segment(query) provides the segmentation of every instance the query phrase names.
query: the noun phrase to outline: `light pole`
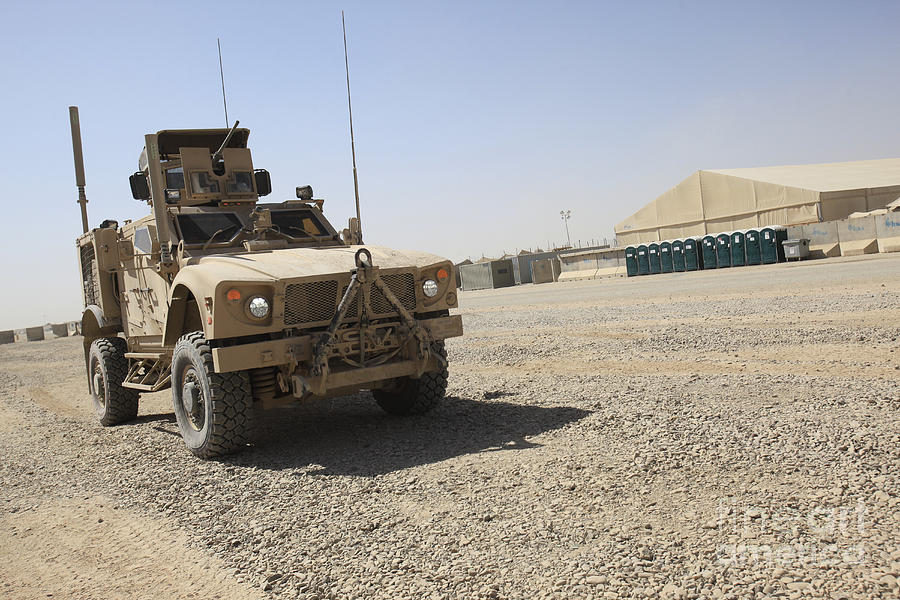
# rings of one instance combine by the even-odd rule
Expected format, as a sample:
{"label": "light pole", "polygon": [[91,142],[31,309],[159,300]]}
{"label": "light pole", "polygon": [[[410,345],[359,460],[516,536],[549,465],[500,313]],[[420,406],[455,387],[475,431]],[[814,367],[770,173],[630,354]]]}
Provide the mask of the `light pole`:
{"label": "light pole", "polygon": [[560,212],[560,216],[564,222],[567,236],[567,242],[569,247],[571,248],[571,243],[568,226],[568,221],[571,216],[571,210],[564,210]]}

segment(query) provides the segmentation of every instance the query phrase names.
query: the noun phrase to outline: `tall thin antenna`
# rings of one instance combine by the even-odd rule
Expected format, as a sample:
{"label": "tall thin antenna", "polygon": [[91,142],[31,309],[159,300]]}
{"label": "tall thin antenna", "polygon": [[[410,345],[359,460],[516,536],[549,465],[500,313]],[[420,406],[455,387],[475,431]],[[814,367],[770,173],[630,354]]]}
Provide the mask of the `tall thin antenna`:
{"label": "tall thin antenna", "polygon": [[76,180],[76,184],[78,191],[78,203],[80,204],[83,229],[83,233],[87,233],[89,229],[86,205],[88,201],[85,192],[85,179],[79,114],[77,106],[70,106],[69,110]]}
{"label": "tall thin antenna", "polygon": [[341,13],[342,18],[343,42],[344,46],[346,79],[348,96],[348,106],[350,129],[353,177],[356,208],[357,225],[359,233],[359,243],[362,243],[362,231],[358,185],[358,179],[355,152],[355,141],[353,127],[349,71],[349,63],[347,46],[346,27],[343,9]]}
{"label": "tall thin antenna", "polygon": [[223,101],[225,116],[225,124],[227,128],[230,122],[228,117],[227,108],[227,104],[225,87],[223,65],[220,40],[221,39],[217,38],[218,56],[219,60],[220,72],[221,83],[222,87]]}

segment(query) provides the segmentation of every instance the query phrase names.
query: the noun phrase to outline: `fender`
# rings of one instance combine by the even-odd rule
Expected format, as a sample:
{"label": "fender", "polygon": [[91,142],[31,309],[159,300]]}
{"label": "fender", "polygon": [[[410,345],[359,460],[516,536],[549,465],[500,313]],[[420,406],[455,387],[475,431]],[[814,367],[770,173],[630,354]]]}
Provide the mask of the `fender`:
{"label": "fender", "polygon": [[82,324],[83,346],[86,372],[88,376],[88,382],[89,392],[92,392],[91,387],[89,363],[89,355],[92,342],[96,339],[104,337],[116,337],[118,333],[122,331],[121,319],[117,318],[106,318],[103,313],[102,309],[96,305],[90,305],[84,308],[82,319]]}
{"label": "fender", "polygon": [[[193,276],[181,277],[181,272],[170,289],[169,306],[163,336],[163,347],[173,347],[182,335],[187,332],[185,320],[188,316],[188,310],[193,302],[200,317],[200,325],[205,335],[209,335],[208,326],[202,316],[203,312],[198,299],[205,297],[197,291],[200,286]],[[192,326],[191,331],[196,330]]]}

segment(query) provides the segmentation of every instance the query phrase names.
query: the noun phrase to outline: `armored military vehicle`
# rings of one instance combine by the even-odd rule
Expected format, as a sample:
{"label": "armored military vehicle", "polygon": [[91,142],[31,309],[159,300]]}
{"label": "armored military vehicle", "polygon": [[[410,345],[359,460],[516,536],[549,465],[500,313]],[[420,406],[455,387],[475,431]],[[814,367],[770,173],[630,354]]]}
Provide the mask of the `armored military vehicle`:
{"label": "armored military vehicle", "polygon": [[97,228],[88,229],[78,107],[69,108],[84,233],[77,241],[85,307],[82,320],[88,386],[99,421],[108,427],[136,418],[140,394],[171,388],[176,419],[187,447],[198,457],[210,458],[238,451],[252,441],[254,409],[280,402],[348,394],[367,389],[386,412],[404,416],[430,411],[445,394],[448,368],[443,339],[462,334],[461,317],[448,314],[457,305],[452,262],[433,255],[363,245],[357,218],[339,234],[324,216],[322,200],[314,199],[310,186],[297,187],[297,198],[265,205],[259,198],[272,192],[269,172],[253,167],[246,129],[164,130],[145,136],[138,171],[129,177],[133,198],[149,203],[152,213],[135,221],[104,220]]}

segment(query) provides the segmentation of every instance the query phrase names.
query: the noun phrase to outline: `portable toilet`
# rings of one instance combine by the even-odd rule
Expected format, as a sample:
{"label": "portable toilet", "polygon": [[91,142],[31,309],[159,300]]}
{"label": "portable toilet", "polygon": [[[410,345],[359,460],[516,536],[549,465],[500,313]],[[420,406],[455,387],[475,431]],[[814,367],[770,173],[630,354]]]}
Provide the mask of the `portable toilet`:
{"label": "portable toilet", "polygon": [[660,254],[659,244],[655,242],[648,245],[648,253],[650,269],[650,274],[657,274],[661,273]]}
{"label": "portable toilet", "polygon": [[700,251],[703,269],[713,269],[717,268],[716,238],[711,235],[705,235],[700,242]]}
{"label": "portable toilet", "polygon": [[760,232],[755,229],[750,229],[745,232],[745,247],[746,265],[757,265],[761,264],[760,244]]}
{"label": "portable toilet", "polygon": [[628,277],[631,277],[639,275],[639,270],[637,258],[637,248],[633,246],[628,246],[625,251],[626,271]]}
{"label": "portable toilet", "polygon": [[649,257],[649,251],[647,245],[639,245],[637,249],[638,275],[645,275],[650,274]]}
{"label": "portable toilet", "polygon": [[673,272],[673,265],[672,246],[670,242],[664,241],[659,244],[660,248],[660,253],[661,273],[669,273]]}
{"label": "portable toilet", "polygon": [[672,252],[673,272],[681,272],[685,271],[684,241],[680,240],[676,240],[671,243]]}
{"label": "portable toilet", "polygon": [[787,230],[783,227],[773,226],[760,229],[760,246],[761,262],[764,264],[770,264],[784,261],[784,251],[782,246],[782,242],[787,239]]}
{"label": "portable toilet", "polygon": [[716,236],[716,246],[717,268],[731,267],[730,248],[730,234],[726,233],[721,233]]}
{"label": "portable toilet", "polygon": [[732,267],[742,266],[746,265],[745,248],[745,233],[740,231],[731,232],[730,240],[731,256],[731,263]]}
{"label": "portable toilet", "polygon": [[697,239],[691,238],[685,239],[683,244],[684,252],[684,263],[685,271],[695,271],[702,268],[700,246]]}

